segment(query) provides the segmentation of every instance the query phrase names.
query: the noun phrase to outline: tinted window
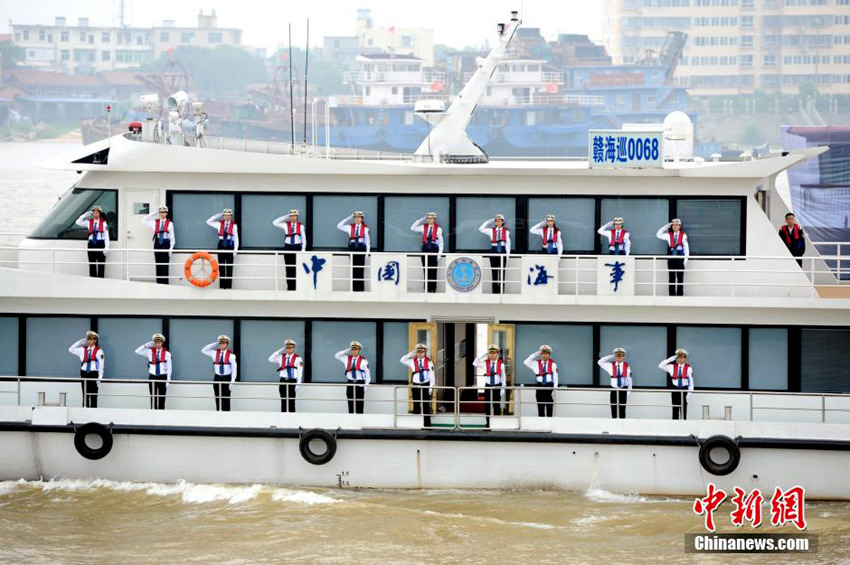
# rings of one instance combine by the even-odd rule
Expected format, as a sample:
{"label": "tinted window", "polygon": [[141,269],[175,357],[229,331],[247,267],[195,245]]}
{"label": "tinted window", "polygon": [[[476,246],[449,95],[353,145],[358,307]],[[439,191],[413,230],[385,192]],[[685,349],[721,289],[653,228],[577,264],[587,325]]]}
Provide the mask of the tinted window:
{"label": "tinted window", "polygon": [[837,361],[837,356],[841,355],[850,350],[850,330],[833,329],[803,329],[801,337],[801,390],[805,392],[850,392],[850,379],[847,378],[846,371],[842,370],[842,363]]}
{"label": "tinted window", "polygon": [[516,220],[515,215],[515,199],[510,197],[456,197],[456,224],[454,228],[457,249],[466,250],[489,250],[491,246],[489,238],[477,230],[485,220],[492,219],[497,214],[505,215],[505,224],[510,231],[512,242],[512,249],[516,247],[517,237],[515,233]]}
{"label": "tinted window", "polygon": [[[112,378],[129,379],[133,378],[147,379],[149,373],[146,359],[136,354],[135,349],[139,346],[151,340],[152,334],[162,331],[162,321],[158,318],[99,318],[98,323],[98,332],[100,336],[100,343],[108,360],[105,367],[104,378]],[[174,352],[173,356],[175,360],[179,352]],[[166,349],[170,345],[166,341]]]}
{"label": "tinted window", "polygon": [[386,243],[384,247],[385,251],[420,251],[422,246],[422,233],[411,232],[410,227],[415,221],[423,217],[429,212],[435,212],[437,216],[437,224],[443,228],[444,248],[448,252],[450,236],[449,215],[449,197],[386,197],[384,203],[385,232]]}
{"label": "tinted window", "polygon": [[29,236],[33,238],[85,240],[88,236],[87,229],[76,225],[75,221],[85,212],[90,211],[95,204],[101,207],[108,224],[110,239],[114,241],[117,237],[117,191],[111,190],[99,190],[75,188],[64,196],[54,207],[47,216]]}
{"label": "tinted window", "polygon": [[241,338],[239,370],[242,381],[278,381],[278,365],[274,365],[268,361],[269,356],[275,351],[283,347],[285,340],[290,339],[296,341],[296,353],[303,358],[305,321],[297,320],[246,320],[241,323]]}
{"label": "tinted window", "polygon": [[741,235],[742,225],[741,210],[742,206],[740,200],[730,200],[678,199],[677,204],[677,213],[688,236],[690,250],[691,254],[719,255],[736,255],[741,254]]}
{"label": "tinted window", "polygon": [[[660,361],[668,357],[667,351],[667,331],[666,327],[646,326],[618,326],[602,325],[600,331],[600,346],[601,350],[597,359],[612,354],[614,348],[621,347],[627,350],[626,361],[631,365],[634,387],[647,387],[662,388],[666,386],[666,373],[657,368]],[[610,384],[610,375],[597,366],[600,376],[600,382],[603,386]]]}
{"label": "tinted window", "polygon": [[[629,232],[631,243],[631,255],[666,254],[666,248],[665,243],[656,238],[657,230],[670,220],[668,200],[657,198],[603,198],[601,206],[601,223],[605,224],[615,217],[622,217],[624,221],[624,227]],[[608,253],[607,239],[597,235],[602,241],[602,253]]]}
{"label": "tinted window", "polygon": [[[213,362],[211,358],[201,353],[202,348],[209,343],[216,342],[219,335],[224,334],[230,336],[233,340],[233,321],[228,319],[172,319],[170,323],[169,334],[170,350],[174,352],[172,380],[204,381],[213,379]],[[237,373],[241,372],[241,359],[237,359]],[[231,343],[231,350],[237,344]]]}
{"label": "tinted window", "polygon": [[553,348],[552,359],[557,363],[559,376],[559,385],[589,386],[593,384],[592,354],[593,346],[593,333],[592,326],[532,324],[516,324],[516,383],[531,384],[535,382],[535,374],[523,364],[523,360],[543,344],[549,345]]}
{"label": "tinted window", "polygon": [[312,248],[347,249],[349,237],[336,227],[338,222],[357,211],[363,211],[365,223],[370,229],[371,246],[374,251],[378,244],[378,212],[377,197],[371,196],[353,195],[349,196],[317,196],[313,197],[312,220]]}
{"label": "tinted window", "polygon": [[19,374],[18,365],[18,319],[10,317],[0,317],[0,348],[4,353],[0,358],[0,375],[12,375],[16,376]]}
{"label": "tinted window", "polygon": [[[529,198],[528,204],[529,216],[527,225],[529,229],[539,222],[544,220],[547,214],[554,214],[556,218],[556,224],[560,229],[565,251],[591,252],[594,250],[595,229],[590,229],[594,225],[595,213],[595,200],[591,198],[554,198]],[[529,234],[529,241],[528,248],[532,253],[541,250],[541,240],[539,236]]]}
{"label": "tinted window", "polygon": [[401,357],[409,351],[409,340],[408,323],[404,322],[387,322],[383,324],[383,349],[384,353],[383,357],[382,378],[384,382],[390,381],[407,382],[409,374],[409,371],[399,362]]}
{"label": "tinted window", "polygon": [[302,195],[245,195],[241,196],[241,216],[244,220],[240,227],[240,246],[267,249],[282,249],[284,241],[284,232],[278,228],[272,225],[273,220],[287,215],[292,208],[301,211],[300,220],[304,221],[306,217],[306,197]]}
{"label": "tinted window", "polygon": [[[69,353],[68,348],[77,341],[85,337],[86,332],[90,330],[90,321],[89,317],[81,318],[48,318],[35,317],[26,319],[26,373],[31,376],[52,377],[80,377],[80,360]],[[109,368],[110,358],[105,356],[105,368]]]}
{"label": "tinted window", "polygon": [[351,341],[359,341],[363,346],[362,355],[369,361],[373,384],[377,376],[376,324],[372,322],[343,322],[317,321],[312,323],[312,381],[342,383],[346,381],[344,373],[345,367],[334,356],[335,352],[348,348]]}
{"label": "tinted window", "polygon": [[749,330],[749,389],[788,390],[788,379],[787,330],[783,328],[754,328]]}
{"label": "tinted window", "polygon": [[[177,193],[172,196],[172,214],[177,241],[177,246],[181,249],[203,250],[215,249],[218,243],[218,236],[215,230],[206,225],[206,220],[214,214],[221,213],[224,208],[235,208],[235,198],[233,194],[221,193],[193,194]],[[238,225],[240,236],[242,235],[242,226]]]}
{"label": "tinted window", "polygon": [[679,326],[677,330],[677,348],[683,348],[689,351],[688,361],[693,367],[695,387],[726,388],[741,388],[741,328],[691,327]]}

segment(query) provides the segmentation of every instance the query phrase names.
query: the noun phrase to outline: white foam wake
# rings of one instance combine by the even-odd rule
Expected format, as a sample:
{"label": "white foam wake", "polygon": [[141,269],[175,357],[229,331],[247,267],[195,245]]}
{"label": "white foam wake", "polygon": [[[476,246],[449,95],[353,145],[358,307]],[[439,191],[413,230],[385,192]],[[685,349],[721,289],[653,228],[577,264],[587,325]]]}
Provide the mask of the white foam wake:
{"label": "white foam wake", "polygon": [[585,493],[586,498],[594,502],[604,503],[631,504],[650,502],[650,500],[637,494],[626,494],[614,493],[595,487],[590,487]]}

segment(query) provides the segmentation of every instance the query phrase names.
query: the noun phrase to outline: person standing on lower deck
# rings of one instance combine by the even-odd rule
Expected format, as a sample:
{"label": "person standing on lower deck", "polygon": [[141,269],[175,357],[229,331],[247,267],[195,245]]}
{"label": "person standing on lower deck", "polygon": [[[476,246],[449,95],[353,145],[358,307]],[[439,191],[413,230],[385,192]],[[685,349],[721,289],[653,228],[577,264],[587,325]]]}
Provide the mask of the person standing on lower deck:
{"label": "person standing on lower deck", "polygon": [[795,215],[789,212],[785,216],[785,224],[779,229],[779,234],[789,251],[797,260],[798,265],[802,267],[803,262],[801,258],[804,256],[806,248],[805,243],[805,235],[801,226],[796,221]]}
{"label": "person standing on lower deck", "polygon": [[349,238],[348,248],[352,255],[352,290],[355,292],[363,292],[365,289],[365,258],[371,251],[371,246],[370,231],[364,220],[364,215],[362,211],[355,211],[353,214],[346,217],[337,224],[337,229],[347,234]]}
{"label": "person standing on lower deck", "polygon": [[239,248],[239,236],[238,227],[233,219],[233,213],[231,209],[227,208],[220,213],[214,215],[207,219],[206,224],[218,232],[218,242],[217,249],[219,250],[217,254],[220,271],[220,289],[228,289],[232,288],[233,280],[233,264]]}
{"label": "person standing on lower deck", "polygon": [[558,387],[558,374],[557,365],[551,357],[552,349],[550,345],[541,345],[539,349],[526,358],[523,363],[535,374],[535,393],[539,417],[552,417],[554,410],[554,392]]}
{"label": "person standing on lower deck", "polygon": [[371,376],[368,361],[361,355],[362,345],[356,341],[352,341],[349,347],[336,353],[335,358],[345,365],[345,376],[347,381],[346,392],[349,414],[364,414],[364,407],[365,387],[371,383]]}
{"label": "person standing on lower deck", "polygon": [[167,388],[171,381],[172,375],[172,360],[171,353],[164,348],[165,338],[162,333],[157,333],[152,336],[152,340],[138,347],[135,353],[148,359],[149,375],[149,386],[151,399],[151,408],[155,410],[161,410],[165,408]]}
{"label": "person standing on lower deck", "polygon": [[109,251],[110,239],[108,225],[100,206],[94,206],[91,211],[83,214],[76,220],[75,224],[79,226],[87,229],[87,243],[89,267],[89,276],[92,278],[104,278],[106,257]]}
{"label": "person standing on lower deck", "polygon": [[667,261],[669,286],[669,296],[683,296],[684,288],[684,273],[685,267],[689,258],[689,242],[687,234],[681,228],[681,221],[674,218],[672,221],[659,228],[656,234],[657,238],[667,243],[669,257]]}
{"label": "person standing on lower deck", "polygon": [[400,363],[406,366],[412,372],[411,385],[411,392],[413,408],[413,414],[424,414],[424,424],[426,428],[431,426],[431,405],[435,376],[434,368],[431,360],[427,355],[427,348],[426,344],[418,343],[414,349],[406,354],[400,359]]}
{"label": "person standing on lower deck", "polygon": [[217,341],[204,346],[202,353],[213,359],[214,382],[213,387],[216,407],[217,411],[229,412],[232,389],[232,383],[237,379],[237,365],[236,356],[230,348],[230,338],[226,335],[220,335]]}
{"label": "person standing on lower deck", "polygon": [[299,355],[295,352],[296,344],[295,340],[287,339],[285,342],[284,347],[272,353],[268,360],[271,363],[278,365],[278,374],[280,381],[279,391],[281,400],[281,412],[290,412],[294,413],[296,410],[296,396],[297,386],[302,382],[303,368],[303,361]]}
{"label": "person standing on lower deck", "polygon": [[677,349],[674,356],[669,357],[659,364],[659,368],[668,373],[668,388],[675,389],[671,392],[672,410],[672,418],[675,420],[680,419],[680,414],[682,420],[687,420],[687,406],[694,388],[693,368],[687,363],[688,353],[685,349]]}
{"label": "person standing on lower deck", "polygon": [[630,255],[630,236],[628,232],[624,227],[624,219],[616,216],[612,221],[608,222],[598,229],[597,233],[607,238],[609,254],[616,255]]}
{"label": "person standing on lower deck", "polygon": [[157,213],[153,213],[149,214],[142,219],[142,222],[153,230],[153,243],[157,284],[169,284],[170,257],[176,242],[175,233],[173,223],[168,217],[169,210],[167,206],[161,206]]}
{"label": "person standing on lower deck", "polygon": [[79,340],[70,346],[69,352],[79,358],[81,362],[80,374],[83,399],[83,407],[98,408],[98,401],[99,384],[103,380],[105,361],[103,350],[98,346],[99,336],[95,331],[88,331],[85,338]]}
{"label": "person standing on lower deck", "polygon": [[560,229],[555,225],[556,217],[552,214],[548,214],[544,221],[539,222],[530,229],[530,234],[540,236],[542,240],[542,249],[544,254],[563,255],[563,243]]}
{"label": "person standing on lower deck", "polygon": [[485,404],[484,408],[485,414],[485,424],[488,428],[490,424],[490,416],[501,416],[501,399],[507,382],[505,368],[503,361],[500,356],[501,351],[499,347],[493,343],[488,346],[488,351],[477,358],[473,362],[474,366],[484,371],[485,381]]}
{"label": "person standing on lower deck", "polygon": [[489,238],[491,243],[489,261],[491,266],[492,288],[493,294],[501,294],[504,290],[504,284],[506,261],[510,255],[511,249],[511,241],[510,232],[505,225],[505,217],[501,214],[496,214],[494,218],[485,221],[479,228],[479,232],[485,235]]}
{"label": "person standing on lower deck", "polygon": [[421,258],[425,272],[426,290],[429,293],[435,293],[437,289],[437,270],[439,259],[443,252],[444,243],[443,238],[443,231],[436,221],[437,216],[435,212],[429,212],[425,217],[421,218],[412,224],[411,231],[422,234],[422,248],[423,255]]}
{"label": "person standing on lower deck", "polygon": [[625,419],[628,397],[632,388],[632,371],[629,363],[625,361],[627,351],[623,348],[619,347],[613,350],[613,354],[603,357],[597,361],[598,366],[609,374],[611,390],[610,397],[611,417],[615,419]]}
{"label": "person standing on lower deck", "polygon": [[288,291],[293,291],[297,289],[296,274],[296,253],[306,251],[306,228],[304,224],[299,221],[299,211],[296,209],[291,209],[288,216],[281,216],[273,221],[273,225],[278,228],[283,230],[285,234],[284,241],[284,252],[283,256],[285,264],[286,283]]}

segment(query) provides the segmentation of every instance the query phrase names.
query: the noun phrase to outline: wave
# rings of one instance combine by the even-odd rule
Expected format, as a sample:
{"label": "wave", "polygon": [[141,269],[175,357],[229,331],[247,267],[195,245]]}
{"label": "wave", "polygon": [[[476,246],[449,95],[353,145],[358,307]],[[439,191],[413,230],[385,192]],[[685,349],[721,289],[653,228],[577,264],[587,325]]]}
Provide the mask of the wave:
{"label": "wave", "polygon": [[654,502],[647,498],[634,493],[628,494],[613,493],[597,487],[591,487],[583,494],[586,498],[594,502],[603,503],[632,504]]}
{"label": "wave", "polygon": [[475,516],[459,513],[447,513],[429,510],[424,510],[423,514],[444,518],[468,520],[474,520],[502,525],[525,527],[536,529],[552,530],[560,527],[551,524],[528,522],[521,522],[507,521],[491,517],[479,516]]}
{"label": "wave", "polygon": [[331,497],[308,491],[296,491],[285,489],[275,489],[272,494],[272,500],[286,502],[291,502],[308,505],[327,504],[332,504],[342,502],[342,501]]}

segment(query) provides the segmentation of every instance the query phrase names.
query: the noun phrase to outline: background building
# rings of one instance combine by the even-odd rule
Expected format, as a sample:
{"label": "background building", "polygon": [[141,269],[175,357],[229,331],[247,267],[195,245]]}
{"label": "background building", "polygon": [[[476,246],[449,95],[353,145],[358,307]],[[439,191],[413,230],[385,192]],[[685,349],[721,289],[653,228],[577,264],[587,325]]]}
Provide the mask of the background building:
{"label": "background building", "polygon": [[360,9],[358,13],[356,24],[356,35],[360,49],[365,53],[388,52],[400,54],[411,55],[424,61],[425,66],[430,67],[434,66],[434,51],[433,30],[424,28],[374,27],[370,10]]}

